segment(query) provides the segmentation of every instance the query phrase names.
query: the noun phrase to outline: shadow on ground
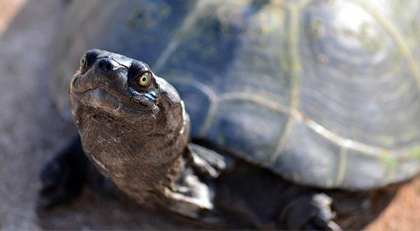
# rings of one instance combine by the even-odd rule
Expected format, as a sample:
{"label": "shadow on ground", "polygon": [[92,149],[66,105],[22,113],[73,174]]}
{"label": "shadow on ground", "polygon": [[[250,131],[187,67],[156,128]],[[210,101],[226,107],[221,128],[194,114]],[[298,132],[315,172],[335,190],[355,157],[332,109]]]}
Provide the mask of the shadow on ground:
{"label": "shadow on ground", "polygon": [[56,151],[65,145],[69,138],[76,134],[75,128],[61,119],[50,99],[47,83],[49,66],[54,52],[54,39],[59,27],[65,7],[65,1],[50,0],[29,0],[20,10],[5,29],[0,38],[0,193],[0,230],[77,229],[190,229],[195,227],[182,225],[180,221],[163,218],[163,216],[142,209],[137,205],[129,205],[103,198],[88,190],[74,203],[50,211],[37,214],[35,207],[37,192],[40,186],[38,173],[43,165],[50,160]]}

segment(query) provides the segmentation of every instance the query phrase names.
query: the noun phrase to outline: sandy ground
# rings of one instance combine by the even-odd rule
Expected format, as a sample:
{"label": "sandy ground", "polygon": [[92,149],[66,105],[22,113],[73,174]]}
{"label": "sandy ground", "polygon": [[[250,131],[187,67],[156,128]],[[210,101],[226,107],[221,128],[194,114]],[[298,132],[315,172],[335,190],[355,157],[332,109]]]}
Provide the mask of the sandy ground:
{"label": "sandy ground", "polygon": [[[65,4],[58,0],[0,0],[0,164],[0,230],[75,229],[190,229],[194,227],[149,211],[143,210],[136,205],[124,204],[103,198],[88,190],[84,192],[81,198],[71,205],[63,206],[48,213],[37,214],[35,210],[36,193],[40,185],[37,174],[45,162],[49,160],[58,149],[64,145],[75,132],[74,127],[70,124],[66,124],[59,116],[49,98],[47,83],[49,63],[54,45],[54,40]],[[367,230],[419,230],[420,218],[420,178],[401,188],[395,199],[376,221],[369,226]]]}
{"label": "sandy ground", "polygon": [[125,204],[103,198],[88,190],[73,204],[61,207],[50,212],[37,214],[35,208],[37,192],[40,186],[38,175],[39,170],[53,155],[60,147],[64,146],[69,139],[76,132],[73,126],[68,124],[61,120],[49,98],[47,83],[49,63],[54,45],[54,36],[58,28],[64,5],[62,0],[32,0],[28,1],[0,0],[0,141],[0,230],[76,229],[90,230],[95,229],[190,229],[195,228],[161,216],[141,209],[137,205]]}

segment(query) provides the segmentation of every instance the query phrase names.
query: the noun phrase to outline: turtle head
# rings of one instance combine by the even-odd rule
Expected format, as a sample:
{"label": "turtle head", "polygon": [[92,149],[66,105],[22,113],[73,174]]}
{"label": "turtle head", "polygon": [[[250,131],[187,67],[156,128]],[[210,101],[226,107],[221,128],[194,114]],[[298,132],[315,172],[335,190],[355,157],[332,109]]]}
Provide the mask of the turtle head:
{"label": "turtle head", "polygon": [[[72,78],[69,96],[74,118],[89,119],[98,120],[106,118],[108,123],[112,123],[115,120],[129,124],[139,133],[143,134],[158,133],[166,133],[176,129],[185,117],[183,103],[175,89],[165,80],[155,75],[147,64],[121,55],[101,50],[96,49],[87,51],[81,58],[79,69]],[[77,126],[82,126],[82,120],[76,120]]]}
{"label": "turtle head", "polygon": [[[79,130],[85,152],[101,171],[110,178],[123,178],[133,172],[137,172],[136,168],[140,167],[144,169],[169,163],[182,153],[188,140],[189,134],[189,120],[182,101],[176,90],[165,80],[156,76],[147,64],[121,55],[101,50],[94,49],[86,52],[81,59],[79,68],[72,78],[70,85],[69,97],[73,118]],[[132,185],[142,185],[141,181]],[[115,183],[119,179],[113,179]]]}

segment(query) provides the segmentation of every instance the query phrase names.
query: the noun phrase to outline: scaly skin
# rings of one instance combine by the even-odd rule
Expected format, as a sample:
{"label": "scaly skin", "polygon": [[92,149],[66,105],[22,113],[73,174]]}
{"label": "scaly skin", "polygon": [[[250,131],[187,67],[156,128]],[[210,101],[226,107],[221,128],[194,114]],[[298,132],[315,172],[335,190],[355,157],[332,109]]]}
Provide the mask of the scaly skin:
{"label": "scaly skin", "polygon": [[[138,199],[145,200],[153,194],[164,194],[165,190],[170,189],[184,169],[184,162],[182,158],[189,135],[189,120],[178,94],[166,81],[154,75],[146,64],[115,54],[96,50],[92,50],[85,55],[80,68],[72,78],[69,95],[74,120],[79,130],[84,150],[89,158],[99,170],[103,174],[111,179],[123,191]],[[147,86],[141,86],[136,82],[144,72],[150,74]]]}

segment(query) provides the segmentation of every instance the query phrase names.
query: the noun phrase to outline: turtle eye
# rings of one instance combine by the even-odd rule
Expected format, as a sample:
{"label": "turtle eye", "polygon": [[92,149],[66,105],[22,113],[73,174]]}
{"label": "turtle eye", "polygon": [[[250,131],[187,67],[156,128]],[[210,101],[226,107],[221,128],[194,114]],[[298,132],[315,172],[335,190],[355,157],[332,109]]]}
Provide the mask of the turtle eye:
{"label": "turtle eye", "polygon": [[152,76],[150,72],[145,72],[141,74],[140,74],[138,78],[138,81],[139,85],[144,87],[149,86],[151,82]]}
{"label": "turtle eye", "polygon": [[86,55],[83,55],[80,60],[80,66],[83,71],[86,67],[87,63]]}

